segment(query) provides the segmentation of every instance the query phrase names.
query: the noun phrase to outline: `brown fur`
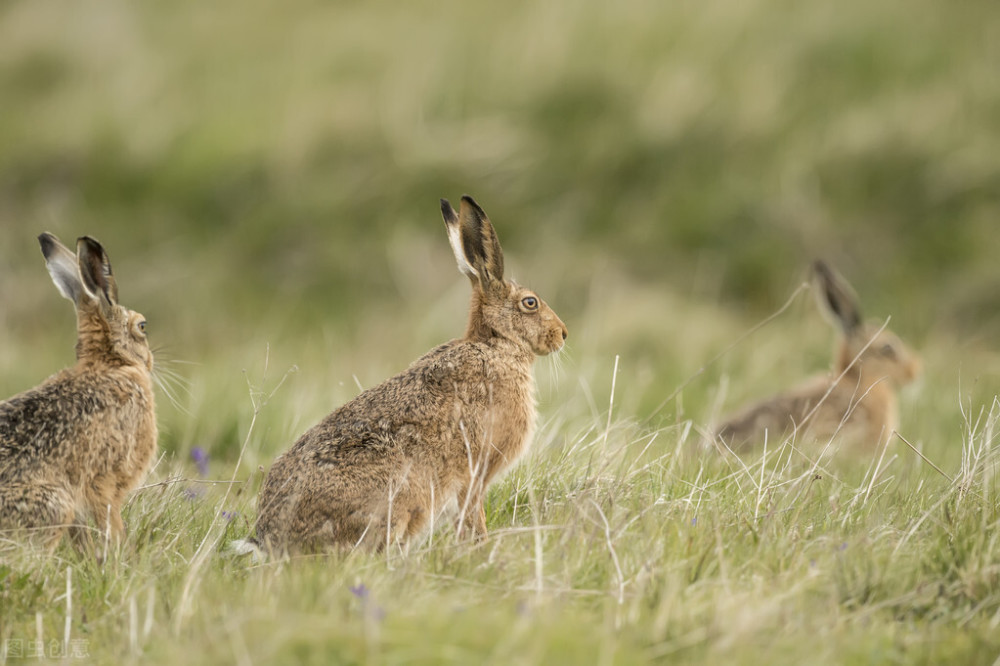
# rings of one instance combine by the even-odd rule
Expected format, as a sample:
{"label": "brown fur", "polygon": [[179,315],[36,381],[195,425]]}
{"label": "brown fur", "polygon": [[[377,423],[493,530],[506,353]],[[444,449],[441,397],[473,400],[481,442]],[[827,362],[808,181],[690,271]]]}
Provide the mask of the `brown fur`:
{"label": "brown fur", "polygon": [[762,441],[766,431],[769,441],[776,442],[793,431],[798,438],[826,439],[838,434],[866,446],[873,446],[885,441],[898,427],[896,389],[912,381],[920,372],[920,360],[896,335],[879,325],[862,323],[858,302],[848,284],[826,264],[818,261],[813,267],[819,301],[839,326],[842,336],[838,342],[831,374],[813,378],[796,388],[751,405],[725,420],[716,430],[716,438],[733,448]]}
{"label": "brown fur", "polygon": [[84,527],[88,516],[117,543],[125,533],[120,512],[123,500],[149,470],[156,448],[157,435],[151,374],[154,361],[146,340],[144,317],[117,304],[117,287],[107,255],[97,241],[88,237],[78,239],[76,256],[49,233],[38,237],[51,275],[59,291],[77,306],[77,363],[51,377],[38,386],[0,403],[0,530],[27,530],[53,549],[69,526],[75,533],[89,543]]}
{"label": "brown fur", "polygon": [[405,544],[427,529],[448,505],[459,505],[458,531],[485,537],[484,493],[490,482],[524,452],[533,433],[536,412],[532,368],[535,357],[561,349],[568,332],[562,322],[533,292],[503,278],[503,256],[494,228],[480,207],[468,196],[462,198],[460,216],[442,199],[442,212],[460,270],[470,277],[473,289],[466,335],[431,350],[405,370],[340,407],[307,432],[273,464],[260,491],[255,543],[273,549],[361,545],[379,548],[397,542]]}

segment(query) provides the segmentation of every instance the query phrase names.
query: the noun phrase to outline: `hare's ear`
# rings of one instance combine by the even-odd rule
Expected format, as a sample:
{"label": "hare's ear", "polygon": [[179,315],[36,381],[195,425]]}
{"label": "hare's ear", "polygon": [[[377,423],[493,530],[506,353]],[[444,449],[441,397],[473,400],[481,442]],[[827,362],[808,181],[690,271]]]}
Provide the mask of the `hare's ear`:
{"label": "hare's ear", "polygon": [[821,260],[816,260],[812,267],[815,280],[817,297],[823,310],[833,317],[846,335],[850,336],[860,329],[862,321],[858,299],[850,285],[834,270],[827,264]]}
{"label": "hare's ear", "polygon": [[48,271],[54,283],[61,294],[78,306],[84,289],[81,283],[76,256],[67,248],[52,233],[44,232],[38,238]]}
{"label": "hare's ear", "polygon": [[447,200],[442,200],[442,212],[448,231],[449,239],[461,271],[469,276],[478,278],[481,288],[486,289],[490,284],[502,281],[504,268],[502,251],[494,228],[482,208],[466,194],[461,201],[460,211],[457,215]]}
{"label": "hare's ear", "polygon": [[469,195],[463,195],[460,208],[460,218],[462,230],[462,242],[465,255],[479,274],[484,287],[493,282],[503,281],[504,266],[503,253],[494,227],[481,207]]}
{"label": "hare's ear", "polygon": [[447,232],[449,241],[456,259],[460,272],[468,276],[474,281],[478,280],[479,274],[466,257],[463,249],[461,225],[458,215],[448,200],[441,198],[441,209]]}
{"label": "hare's ear", "polygon": [[80,275],[84,286],[90,294],[99,299],[106,305],[118,305],[118,290],[109,259],[104,249],[98,241],[88,236],[77,239],[77,256]]}

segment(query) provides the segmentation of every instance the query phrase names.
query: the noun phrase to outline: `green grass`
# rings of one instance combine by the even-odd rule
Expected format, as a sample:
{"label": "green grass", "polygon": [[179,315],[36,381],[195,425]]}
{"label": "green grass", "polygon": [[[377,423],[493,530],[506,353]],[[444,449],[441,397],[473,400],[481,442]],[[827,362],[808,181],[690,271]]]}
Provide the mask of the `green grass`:
{"label": "green grass", "polygon": [[[1000,651],[996,630],[1000,617],[996,490],[998,405],[995,368],[983,368],[983,384],[965,389],[963,418],[952,386],[927,385],[903,396],[903,432],[950,480],[898,441],[871,453],[840,451],[819,459],[817,448],[760,450],[735,458],[699,446],[700,415],[720,389],[724,372],[746,374],[762,392],[785,379],[756,376],[755,358],[780,358],[780,347],[800,344],[819,357],[827,346],[825,328],[814,342],[801,343],[819,316],[796,307],[708,367],[653,419],[643,408],[646,374],[623,345],[611,398],[614,358],[599,350],[615,349],[620,317],[584,313],[593,326],[562,359],[538,362],[542,422],[531,453],[488,493],[489,540],[481,544],[457,542],[448,524],[406,553],[332,555],[255,564],[226,556],[227,544],[250,533],[261,466],[332,405],[357,391],[351,384],[324,386],[322,365],[287,374],[277,350],[251,358],[246,373],[214,367],[194,368],[190,416],[173,418],[184,452],[166,456],[124,512],[130,533],[124,547],[101,565],[65,543],[51,560],[9,543],[0,545],[5,583],[0,625],[3,638],[53,638],[65,632],[67,575],[71,576],[70,640],[83,640],[94,661],[106,663],[468,663],[627,663],[665,659],[686,664],[729,659],[745,663],[940,663],[992,663]],[[186,453],[192,445],[207,447],[211,460],[206,485]],[[710,346],[724,349],[726,333],[705,327]],[[363,348],[367,364],[378,365],[376,348]],[[682,313],[694,321],[707,315],[688,305]],[[236,452],[246,444],[243,465],[234,471]],[[781,372],[790,376],[809,370],[807,363]]]}
{"label": "green grass", "polygon": [[[160,367],[183,377],[158,398],[162,459],[124,511],[130,534],[121,551],[99,563],[64,544],[50,560],[10,542],[0,542],[0,640],[75,640],[96,663],[912,663],[994,663],[1000,653],[1000,581],[996,489],[1000,318],[996,222],[1000,217],[1000,82],[995,0],[847,0],[836,5],[770,0],[690,2],[517,2],[487,7],[458,2],[107,3],[0,1],[0,397],[25,390],[72,361],[72,315],[45,273],[34,237],[47,228],[67,240],[88,232],[107,245],[125,304],[146,314]],[[436,201],[474,194],[497,225],[511,273],[538,290],[570,327],[569,348],[557,359],[538,362],[540,426],[531,451],[487,496],[488,542],[458,543],[448,525],[407,553],[347,554],[256,564],[224,556],[227,543],[250,533],[262,468],[324,414],[463,329],[468,288],[449,253]],[[855,286],[869,316],[884,320],[924,356],[925,377],[900,395],[901,432],[927,459],[895,439],[885,451],[855,452],[779,447],[734,458],[699,446],[700,432],[721,413],[828,367],[833,335],[799,286],[811,258],[821,255],[836,263]],[[189,454],[198,446],[211,456],[203,479]],[[742,337],[791,297],[791,305],[760,331]]]}

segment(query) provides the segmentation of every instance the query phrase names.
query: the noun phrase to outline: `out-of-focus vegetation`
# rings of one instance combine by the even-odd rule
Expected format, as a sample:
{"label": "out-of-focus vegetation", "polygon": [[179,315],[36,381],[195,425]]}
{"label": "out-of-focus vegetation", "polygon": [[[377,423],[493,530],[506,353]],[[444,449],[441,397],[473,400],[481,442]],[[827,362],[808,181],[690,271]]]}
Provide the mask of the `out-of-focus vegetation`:
{"label": "out-of-focus vegetation", "polygon": [[[246,442],[238,478],[252,481],[233,506],[242,516],[219,533],[213,495],[189,497],[178,487],[139,493],[131,510],[131,549],[108,568],[77,561],[80,595],[99,660],[239,661],[244,639],[269,660],[442,660],[419,640],[452,645],[451,661],[549,662],[608,655],[606,661],[677,656],[787,662],[908,661],[934,636],[937,657],[963,655],[970,664],[991,653],[1000,596],[995,568],[992,432],[985,417],[1000,388],[1000,5],[994,0],[846,0],[837,4],[772,0],[463,3],[459,2],[91,2],[0,1],[0,398],[28,388],[72,361],[73,317],[47,277],[35,237],[42,231],[99,237],[110,253],[125,304],[145,313],[161,367],[186,378],[159,402],[163,459],[150,481],[194,472],[188,452],[201,446],[225,479]],[[570,327],[569,347],[556,361],[538,363],[541,428],[534,457],[491,492],[490,528],[516,528],[493,550],[432,544],[402,562],[353,556],[336,564],[244,571],[243,565],[200,561],[200,541],[246,536],[258,472],[320,416],[463,329],[468,285],[455,269],[439,215],[438,198],[475,195],[496,224],[512,275],[538,289]],[[816,486],[804,457],[749,459],[745,468],[697,447],[698,431],[724,410],[827,367],[833,334],[798,287],[816,255],[832,261],[856,287],[869,316],[883,320],[924,355],[926,376],[901,396],[902,432],[954,480],[952,484],[897,441],[883,462],[839,460]],[[34,628],[36,609],[55,608],[66,561],[51,561],[0,614],[0,639]],[[407,610],[389,601],[390,624],[376,623],[343,586],[361,582],[418,596],[436,612]],[[149,597],[156,626],[115,643]],[[721,353],[795,293],[791,306],[766,327]],[[501,641],[482,637],[480,622],[512,632]],[[468,636],[451,636],[459,614]]]}
{"label": "out-of-focus vegetation", "polygon": [[996,225],[1000,215],[1000,59],[995,2],[881,1],[848,5],[766,1],[735,2],[515,3],[489,8],[449,2],[359,3],[297,1],[290,3],[5,3],[0,34],[0,173],[4,258],[22,257],[34,229],[101,232],[118,252],[184,289],[193,285],[244,315],[283,298],[314,305],[289,314],[313,323],[338,306],[398,295],[387,247],[438,233],[435,199],[472,191],[499,222],[504,240],[534,268],[542,260],[592,276],[595,253],[628,266],[631,275],[669,289],[763,310],[778,304],[812,255],[830,256],[875,293],[875,301],[921,330],[944,321],[966,331],[997,328]]}
{"label": "out-of-focus vegetation", "polygon": [[[365,385],[461,328],[461,288],[441,232],[436,199],[472,192],[495,220],[516,274],[537,286],[583,340],[602,319],[580,319],[598,294],[632,313],[633,328],[617,331],[608,351],[635,351],[657,370],[656,390],[670,392],[679,378],[661,367],[702,360],[675,331],[690,329],[670,299],[720,306],[737,316],[717,340],[727,341],[786,299],[815,255],[829,258],[856,284],[872,317],[893,316],[894,327],[915,343],[938,339],[992,349],[1000,332],[997,222],[1000,216],[1000,53],[995,2],[872,2],[843,5],[767,1],[733,2],[516,3],[487,8],[458,3],[330,3],[301,0],[290,3],[141,3],[7,2],[0,11],[0,300],[0,385],[8,394],[66,362],[70,321],[44,275],[33,237],[44,228],[70,239],[86,232],[105,241],[121,277],[124,302],[145,312],[165,357],[242,368],[269,341],[278,353],[314,340],[319,364],[363,353],[349,373],[372,362],[365,342],[393,340]],[[410,323],[450,288],[452,296],[416,332]]]}

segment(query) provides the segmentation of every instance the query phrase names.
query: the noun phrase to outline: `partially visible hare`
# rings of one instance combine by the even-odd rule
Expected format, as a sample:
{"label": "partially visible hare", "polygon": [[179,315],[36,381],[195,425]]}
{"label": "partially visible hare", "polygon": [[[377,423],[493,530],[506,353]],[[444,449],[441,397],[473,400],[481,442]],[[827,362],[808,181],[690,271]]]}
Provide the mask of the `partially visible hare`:
{"label": "partially visible hare", "polygon": [[838,433],[862,444],[872,446],[885,441],[898,426],[896,389],[912,381],[920,372],[920,360],[896,335],[875,323],[863,323],[857,299],[844,279],[821,260],[812,266],[818,300],[839,327],[842,335],[838,342],[833,368],[828,375],[815,377],[798,387],[750,406],[727,419],[716,431],[715,438],[734,448],[764,440],[765,432],[771,441],[778,441],[791,431],[817,439],[828,438]]}
{"label": "partially visible hare", "polygon": [[331,413],[274,462],[260,490],[256,537],[241,547],[260,545],[269,550],[298,549],[316,550],[331,546],[382,548],[393,543],[406,544],[432,524],[445,508],[458,506],[458,533],[487,534],[483,500],[488,484],[524,452],[533,433],[536,415],[532,368],[535,357],[560,350],[568,333],[562,321],[535,293],[504,278],[504,261],[497,235],[485,213],[471,197],[463,196],[458,214],[446,199],[440,204],[450,242],[461,272],[469,276],[473,290],[466,335],[429,351],[401,373],[364,392]]}
{"label": "partially visible hare", "polygon": [[58,290],[75,305],[77,317],[76,365],[57,373],[36,387],[0,403],[0,530],[28,531],[50,548],[55,547],[68,527],[87,544],[86,522],[89,517],[116,542],[123,538],[124,528],[120,512],[123,500],[148,471],[156,448],[157,434],[151,373],[154,361],[147,343],[143,316],[118,304],[118,291],[107,254],[99,243],[89,236],[78,239],[76,256],[48,232],[38,237],[50,274]]}

